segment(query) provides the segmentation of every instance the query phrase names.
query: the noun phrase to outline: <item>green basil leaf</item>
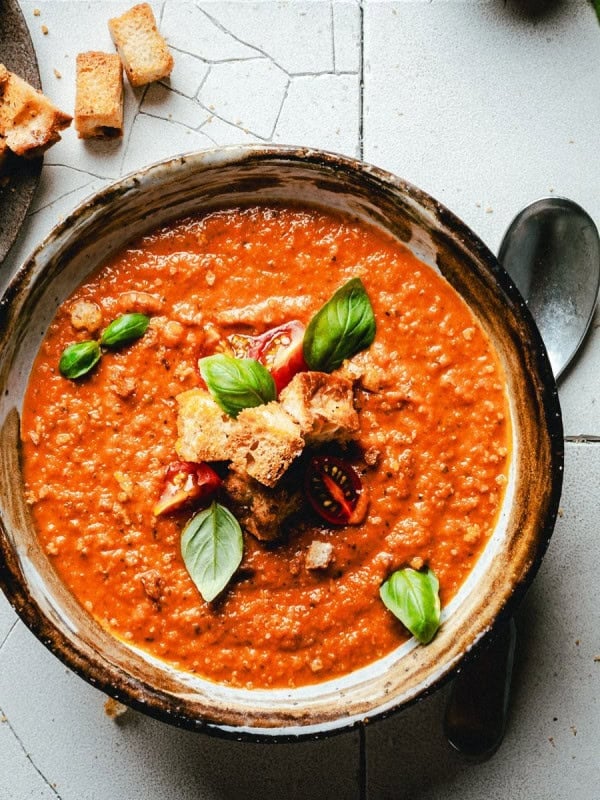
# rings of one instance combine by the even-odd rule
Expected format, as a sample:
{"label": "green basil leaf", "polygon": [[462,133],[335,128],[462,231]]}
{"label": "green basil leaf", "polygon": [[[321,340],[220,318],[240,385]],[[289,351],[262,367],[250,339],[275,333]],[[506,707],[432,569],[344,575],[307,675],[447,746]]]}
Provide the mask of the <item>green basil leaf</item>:
{"label": "green basil leaf", "polygon": [[64,377],[71,379],[76,379],[90,372],[100,359],[101,355],[101,351],[97,342],[89,340],[73,344],[67,347],[62,354],[59,363],[59,370]]}
{"label": "green basil leaf", "polygon": [[258,362],[252,359],[240,359],[222,354],[218,354],[198,360],[201,374],[211,394],[219,406],[229,415],[235,417],[244,409],[261,405],[276,399],[277,395],[274,380],[266,368]]}
{"label": "green basil leaf", "polygon": [[212,601],[226,586],[241,562],[243,551],[243,538],[239,523],[229,510],[215,501],[210,507],[197,513],[184,528],[181,538],[181,551],[187,571],[206,602]]}
{"label": "green basil leaf", "polygon": [[362,281],[358,278],[353,278],[335,292],[328,302],[320,309],[310,322],[305,333],[303,344],[304,359],[311,370],[331,372],[339,367],[344,360],[369,347],[375,336],[376,325],[372,307]]}
{"label": "green basil leaf", "polygon": [[140,313],[130,313],[122,315],[109,324],[103,333],[100,341],[100,345],[111,348],[117,348],[133,341],[143,336],[147,329],[150,321],[148,316]]}
{"label": "green basil leaf", "polygon": [[423,572],[408,568],[395,571],[380,587],[380,597],[386,606],[422,644],[426,644],[431,641],[440,626],[440,613],[439,582],[434,573],[429,569]]}

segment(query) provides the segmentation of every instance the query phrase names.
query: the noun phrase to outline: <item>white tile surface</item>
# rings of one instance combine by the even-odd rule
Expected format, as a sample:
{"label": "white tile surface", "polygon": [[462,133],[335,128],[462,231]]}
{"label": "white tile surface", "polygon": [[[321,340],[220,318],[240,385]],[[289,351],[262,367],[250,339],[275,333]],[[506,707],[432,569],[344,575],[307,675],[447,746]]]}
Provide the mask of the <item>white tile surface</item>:
{"label": "white tile surface", "polygon": [[[249,0],[245,2],[171,0],[153,4],[177,63],[171,78],[149,89],[126,89],[125,135],[122,141],[82,143],[71,129],[47,155],[39,190],[16,245],[0,270],[0,287],[50,228],[87,195],[132,169],[188,150],[247,141],[269,141],[310,145],[358,156],[398,173],[432,193],[464,219],[494,250],[516,210],[542,194],[564,194],[580,202],[600,224],[598,134],[600,127],[600,29],[588,0],[555,3],[484,0],[363,0]],[[520,613],[520,651],[510,723],[505,744],[488,764],[470,766],[451,753],[440,732],[445,690],[398,717],[372,726],[367,734],[368,800],[437,798],[536,800],[597,800],[600,782],[599,633],[594,569],[600,554],[595,524],[600,483],[600,443],[568,445],[563,511],[548,555]],[[103,714],[103,696],[67,670],[35,640],[0,597],[0,708],[8,720],[0,725],[0,800],[57,797],[66,800],[269,798],[352,798],[362,800],[357,735],[345,735],[326,742],[265,746],[232,743],[178,731],[131,712],[117,724]],[[113,49],[105,21],[133,5],[127,0],[24,0],[22,6],[31,30],[45,90],[66,111],[73,108],[75,55],[82,49]],[[599,315],[586,345],[560,387],[566,435],[600,436],[600,319]]]}
{"label": "white tile surface", "polygon": [[[130,800],[147,797],[153,800],[211,800],[226,797],[302,800],[306,798],[328,797],[349,800],[356,797],[357,737],[351,734],[322,742],[259,745],[226,741],[175,729],[131,711],[117,721],[109,720],[104,711],[105,696],[70,672],[39,644],[20,623],[0,652],[0,706],[33,765],[54,786],[61,800]],[[20,760],[4,760],[3,739],[0,735],[0,751],[5,783],[13,787],[15,800],[20,800],[22,767]]]}
{"label": "white tile surface", "polygon": [[[331,3],[296,0],[292,2],[257,2],[250,5],[245,2],[217,2],[200,2],[199,6],[207,18],[211,20],[217,30],[225,30],[230,37],[254,49],[254,56],[264,54],[290,75],[329,72],[333,71],[333,36],[331,20]],[[347,3],[348,13],[352,12],[351,4]],[[224,60],[221,55],[217,60]]]}
{"label": "white tile surface", "polygon": [[5,800],[50,800],[57,797],[54,789],[36,769],[22,745],[11,729],[9,721],[0,710],[0,749],[2,768],[0,772],[0,796]]}
{"label": "white tile surface", "polygon": [[600,783],[600,632],[595,573],[600,550],[597,526],[600,445],[567,445],[562,513],[542,567],[523,604],[518,620],[518,646],[510,718],[504,744],[487,764],[469,765],[453,752],[443,737],[441,725],[447,694],[445,689],[407,712],[367,729],[369,796],[378,800],[427,800],[499,798],[510,800],[572,800],[597,800]]}
{"label": "white tile surface", "polygon": [[595,157],[600,121],[600,59],[600,29],[590,3],[580,0],[559,4],[500,2],[493,0],[450,0],[446,2],[368,2],[365,7],[364,48],[365,76],[364,157],[403,176],[447,204],[496,251],[509,222],[521,207],[547,193],[563,194],[579,202],[596,219],[600,219],[600,161]]}
{"label": "white tile surface", "polygon": [[[543,195],[564,195],[580,203],[600,225],[600,160],[597,156],[600,126],[600,29],[590,3],[583,0],[557,4],[507,2],[503,4],[490,0],[450,0],[446,2],[368,2],[364,9],[364,158],[391,170],[431,193],[461,217],[496,252],[509,223],[520,209]],[[567,435],[600,433],[600,410],[596,401],[600,387],[600,340],[596,326],[586,344],[583,357],[564,379],[561,391]]]}

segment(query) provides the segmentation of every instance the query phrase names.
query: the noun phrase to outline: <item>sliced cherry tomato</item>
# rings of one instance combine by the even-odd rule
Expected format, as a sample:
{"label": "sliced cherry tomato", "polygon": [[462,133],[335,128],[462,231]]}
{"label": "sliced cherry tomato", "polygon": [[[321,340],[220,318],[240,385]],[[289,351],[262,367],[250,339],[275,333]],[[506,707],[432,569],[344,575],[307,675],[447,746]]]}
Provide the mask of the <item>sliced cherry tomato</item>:
{"label": "sliced cherry tomato", "polygon": [[179,509],[186,504],[210,497],[221,486],[222,480],[211,467],[204,463],[194,463],[182,461],[175,461],[168,465],[165,472],[163,491],[153,510],[155,516],[166,514]]}
{"label": "sliced cherry tomato", "polygon": [[308,369],[303,357],[303,343],[305,327],[301,322],[294,320],[273,328],[258,336],[251,336],[236,334],[229,336],[227,340],[234,356],[240,358],[251,358],[258,361],[269,370],[275,382],[276,388],[278,393],[286,386],[297,373]]}
{"label": "sliced cherry tomato", "polygon": [[311,459],[306,473],[305,486],[308,499],[315,511],[328,522],[339,525],[350,524],[359,524],[365,517],[368,506],[368,494],[362,485],[360,477],[351,465],[338,458],[330,456],[316,456]]}

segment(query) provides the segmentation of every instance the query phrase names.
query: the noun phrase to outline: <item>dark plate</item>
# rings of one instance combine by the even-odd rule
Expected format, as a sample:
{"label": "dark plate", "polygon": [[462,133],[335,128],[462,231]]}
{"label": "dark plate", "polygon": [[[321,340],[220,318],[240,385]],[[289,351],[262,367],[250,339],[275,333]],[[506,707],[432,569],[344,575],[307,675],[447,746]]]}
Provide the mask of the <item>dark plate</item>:
{"label": "dark plate", "polygon": [[[28,161],[11,157],[7,165],[8,179],[5,185],[0,186],[0,264],[1,264],[17,236],[31,202],[39,180],[42,164],[41,158]],[[22,77],[37,89],[41,88],[37,61],[29,33],[19,7],[15,0],[0,0],[0,60],[9,69]]]}

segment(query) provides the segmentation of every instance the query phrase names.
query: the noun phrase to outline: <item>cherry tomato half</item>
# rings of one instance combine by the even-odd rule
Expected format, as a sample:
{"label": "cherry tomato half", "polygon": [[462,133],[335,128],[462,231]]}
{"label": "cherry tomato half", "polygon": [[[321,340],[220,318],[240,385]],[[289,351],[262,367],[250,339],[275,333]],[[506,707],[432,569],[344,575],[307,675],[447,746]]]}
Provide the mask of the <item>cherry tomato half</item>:
{"label": "cherry tomato half", "polygon": [[228,337],[228,342],[235,356],[239,358],[245,357],[255,359],[268,369],[274,380],[278,394],[287,385],[296,374],[308,369],[303,357],[303,343],[305,327],[301,322],[294,320],[273,328],[258,336],[251,336],[236,334]]}
{"label": "cherry tomato half", "polygon": [[309,463],[305,479],[305,487],[308,500],[316,512],[327,521],[335,525],[358,524],[365,518],[368,505],[368,494],[362,485],[360,477],[351,465],[338,458],[330,456],[314,456]]}
{"label": "cherry tomato half", "polygon": [[204,499],[213,495],[222,483],[221,479],[211,467],[204,463],[194,463],[182,461],[175,461],[168,465],[165,472],[163,491],[153,510],[155,516],[166,514],[179,509],[187,503]]}

